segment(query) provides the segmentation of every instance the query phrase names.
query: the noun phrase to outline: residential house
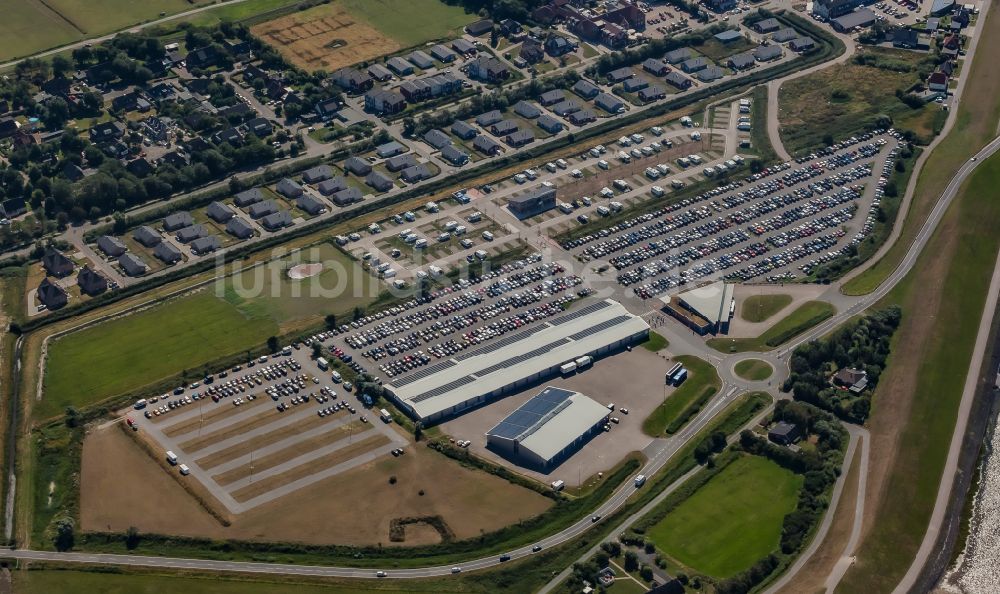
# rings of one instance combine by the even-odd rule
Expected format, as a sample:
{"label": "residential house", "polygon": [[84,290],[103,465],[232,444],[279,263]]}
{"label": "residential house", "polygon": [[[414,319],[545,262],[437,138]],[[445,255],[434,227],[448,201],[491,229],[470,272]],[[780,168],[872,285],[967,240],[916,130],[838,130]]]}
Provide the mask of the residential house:
{"label": "residential house", "polygon": [[726,63],[728,67],[734,70],[746,70],[754,67],[755,63],[754,55],[750,52],[745,52],[731,56]]}
{"label": "residential house", "polygon": [[247,210],[248,213],[252,219],[256,220],[279,211],[278,204],[273,200],[267,200],[258,202],[250,206]]}
{"label": "residential house", "polygon": [[662,60],[653,58],[649,58],[642,63],[642,68],[646,71],[656,76],[663,76],[670,70],[668,65]]}
{"label": "residential house", "polygon": [[344,165],[345,170],[357,176],[362,176],[366,175],[372,171],[372,167],[370,163],[364,159],[354,156],[352,156],[345,160]]}
{"label": "residential house", "polygon": [[734,43],[735,42],[744,39],[743,36],[739,30],[729,29],[713,35],[715,39],[724,44]]}
{"label": "residential house", "polygon": [[487,135],[478,135],[473,142],[473,148],[482,153],[489,156],[499,155],[502,150],[501,145]]}
{"label": "residential house", "polygon": [[88,133],[91,142],[97,144],[114,141],[123,137],[125,130],[125,126],[121,122],[115,121],[110,121],[98,124],[90,128]]}
{"label": "residential house", "polygon": [[187,244],[208,234],[203,225],[198,224],[194,224],[180,229],[176,232],[175,237],[179,242]]}
{"label": "residential house", "polygon": [[288,211],[282,210],[266,216],[260,221],[261,225],[267,230],[273,232],[292,225],[292,220]]}
{"label": "residential house", "polygon": [[139,243],[147,248],[156,246],[163,240],[159,233],[149,226],[139,226],[133,233],[133,238]]}
{"label": "residential house", "polygon": [[140,90],[134,90],[133,91],[119,95],[113,99],[111,103],[111,110],[116,112],[121,111],[127,112],[132,111],[146,112],[153,108],[151,104],[146,98]]}
{"label": "residential house", "polygon": [[430,50],[430,54],[436,59],[442,62],[447,63],[453,62],[457,58],[457,54],[453,50],[442,44],[435,44]]}
{"label": "residential house", "polygon": [[759,46],[752,51],[755,59],[760,62],[765,62],[781,58],[783,53],[781,45],[773,44],[769,45],[763,45]]}
{"label": "residential house", "polygon": [[519,127],[517,121],[506,119],[495,123],[489,129],[490,133],[496,136],[505,136],[517,131]]}
{"label": "residential house", "polygon": [[226,232],[239,239],[246,239],[252,237],[254,234],[254,229],[248,222],[239,217],[233,217],[226,225]]}
{"label": "residential house", "polygon": [[529,119],[535,119],[541,115],[541,110],[535,105],[529,101],[521,100],[514,107],[514,112],[523,117]]}
{"label": "residential house", "polygon": [[686,61],[694,57],[694,52],[689,48],[679,48],[666,53],[665,56],[665,60],[672,65],[676,65]]}
{"label": "residential house", "polygon": [[276,192],[288,198],[296,198],[302,195],[304,191],[301,185],[289,178],[284,178],[276,184],[275,189]]}
{"label": "residential house", "polygon": [[508,18],[500,21],[500,33],[505,37],[513,41],[520,39],[524,34],[524,28],[519,22],[513,19]]}
{"label": "residential house", "polygon": [[74,263],[58,251],[51,247],[47,247],[44,252],[42,259],[42,264],[47,274],[59,278],[65,277],[71,274],[74,269]]}
{"label": "residential house", "polygon": [[533,39],[527,39],[522,44],[518,53],[518,56],[528,64],[535,64],[541,62],[544,58],[545,53],[541,43]]}
{"label": "residential house", "polygon": [[[403,170],[400,176],[400,179],[407,183],[415,183],[421,181],[430,177],[430,172],[424,164],[419,164]],[[446,147],[450,149],[454,147]]]}
{"label": "residential house", "polygon": [[65,306],[68,301],[68,296],[63,288],[50,281],[46,276],[36,290],[36,295],[39,301],[43,304],[50,310],[58,309]]}
{"label": "residential house", "polygon": [[490,19],[483,19],[469,24],[465,28],[466,33],[474,37],[475,37],[491,32],[494,26],[494,22]]}
{"label": "residential house", "polygon": [[98,247],[106,256],[113,257],[117,257],[126,252],[127,248],[125,244],[115,236],[105,235],[98,238],[96,243]]}
{"label": "residential house", "polygon": [[373,64],[367,68],[368,75],[373,79],[383,83],[393,79],[393,73],[387,68],[380,64]]}
{"label": "residential house", "polygon": [[397,113],[406,108],[406,102],[404,97],[398,92],[392,90],[374,89],[364,95],[365,108],[369,111],[379,115],[389,115]]}
{"label": "residential house", "polygon": [[401,93],[408,103],[416,103],[428,99],[431,95],[431,89],[430,84],[425,80],[419,79],[404,81],[398,88],[399,92]]}
{"label": "residential house", "polygon": [[666,90],[658,85],[652,85],[639,91],[638,96],[639,100],[646,103],[663,99],[666,97]]}
{"label": "residential house", "polygon": [[188,70],[197,69],[204,69],[209,68],[218,64],[223,56],[217,50],[215,46],[206,46],[189,52],[185,59],[185,64]]}
{"label": "residential house", "polygon": [[325,213],[327,209],[324,203],[317,199],[307,194],[303,194],[296,199],[296,206],[301,210],[313,216]]}
{"label": "residential house", "polygon": [[341,176],[338,176],[331,179],[324,181],[317,185],[317,189],[321,195],[328,196],[347,188],[348,186],[345,178]]}
{"label": "residential house", "polygon": [[457,39],[451,42],[451,48],[459,54],[467,57],[476,54],[477,52],[476,46],[470,42],[464,39]]}
{"label": "residential house", "polygon": [[935,71],[928,77],[928,87],[931,91],[942,92],[948,92],[948,83],[949,79],[948,75],[940,71]]}
{"label": "residential house", "polygon": [[771,37],[772,41],[783,43],[790,41],[799,37],[798,31],[790,27],[786,27],[775,32]]}
{"label": "residential house", "polygon": [[389,69],[399,76],[407,76],[414,73],[414,66],[409,62],[400,57],[396,56],[388,59],[386,63]]}
{"label": "residential house", "polygon": [[610,71],[606,76],[610,84],[618,84],[635,76],[634,72],[631,68],[623,67]]}
{"label": "residential house", "polygon": [[534,142],[535,138],[533,132],[530,130],[518,130],[506,136],[505,141],[510,147],[518,148]]}
{"label": "residential house", "polygon": [[214,201],[206,208],[206,215],[210,218],[219,223],[225,223],[235,215],[235,213],[230,207],[223,203],[218,201]]}
{"label": "residential house", "polygon": [[237,193],[234,198],[234,203],[238,208],[243,208],[260,201],[264,199],[265,195],[263,191],[260,187],[256,187]]}
{"label": "residential house", "polygon": [[583,79],[581,79],[575,83],[572,88],[573,92],[585,99],[592,99],[598,95],[601,91],[599,87],[588,81]]}
{"label": "residential house", "polygon": [[215,133],[212,137],[212,142],[218,145],[219,144],[227,143],[234,147],[238,147],[242,145],[243,137],[240,131],[234,127],[230,127]]}
{"label": "residential house", "polygon": [[771,33],[780,29],[781,25],[777,19],[773,18],[764,18],[750,25],[751,29],[758,33],[764,34]]}
{"label": "residential house", "polygon": [[5,217],[9,219],[12,219],[27,213],[27,205],[25,199],[18,197],[13,198],[9,198],[0,202],[0,210],[2,210]]}
{"label": "residential house", "polygon": [[418,162],[417,158],[412,154],[407,154],[401,155],[388,159],[385,163],[387,169],[393,173],[398,172],[410,167],[416,166]]}
{"label": "residential house", "polygon": [[406,56],[407,60],[419,68],[426,70],[434,67],[435,65],[433,58],[428,54],[421,50],[415,50]]}
{"label": "residential house", "polygon": [[690,88],[693,84],[691,80],[685,77],[678,72],[672,71],[665,76],[666,82],[682,90]]}
{"label": "residential house", "polygon": [[476,117],[476,123],[480,126],[485,128],[503,119],[503,114],[498,110],[493,110],[483,113]]}
{"label": "residential house", "polygon": [[81,180],[86,176],[82,168],[71,162],[67,162],[62,171],[62,175],[71,182],[75,182]]}
{"label": "residential house", "polygon": [[768,430],[768,439],[777,444],[787,446],[793,444],[801,438],[802,433],[797,424],[780,421]]}
{"label": "residential house", "polygon": [[795,39],[794,39],[789,43],[789,47],[792,51],[799,52],[805,52],[814,49],[815,43],[813,39],[806,37],[800,37]]}
{"label": "residential house", "polygon": [[180,250],[169,242],[164,241],[157,245],[153,252],[154,256],[162,261],[166,264],[171,265],[183,260],[183,256]]}
{"label": "residential house", "polygon": [[491,56],[479,56],[468,64],[468,75],[474,79],[490,83],[499,83],[509,78],[510,72],[507,66],[498,59]]}
{"label": "residential house", "polygon": [[317,102],[314,108],[315,112],[320,119],[324,121],[328,121],[338,116],[340,109],[340,101],[336,98],[329,98]]}
{"label": "residential house", "polygon": [[125,167],[128,172],[139,178],[145,177],[151,174],[156,168],[148,161],[145,158],[139,157],[126,163]]}
{"label": "residential house", "polygon": [[833,384],[849,390],[856,393],[860,393],[867,387],[868,383],[867,371],[853,368],[841,368],[832,378]]}
{"label": "residential house", "polygon": [[108,286],[108,279],[98,272],[92,269],[88,266],[83,266],[77,276],[77,283],[83,293],[90,296],[95,296],[107,290]]}
{"label": "residential house", "polygon": [[595,105],[608,112],[613,114],[624,113],[626,108],[624,102],[618,97],[602,91],[594,100]]}
{"label": "residential house", "polygon": [[456,120],[452,125],[450,129],[454,135],[463,140],[468,140],[473,138],[479,134],[479,130],[463,120]]}
{"label": "residential house", "polygon": [[551,34],[546,39],[544,43],[545,52],[554,57],[559,57],[575,51],[578,45],[560,34]]}
{"label": "residential house", "polygon": [[626,92],[631,93],[635,93],[648,87],[649,83],[646,79],[637,77],[625,80],[622,84],[622,89]]}
{"label": "residential house", "polygon": [[[0,119],[0,138],[7,138],[16,134],[20,128],[20,123],[11,117]],[[93,142],[93,132],[91,135],[91,139]],[[91,128],[92,132],[95,128]]]}
{"label": "residential house", "polygon": [[[468,154],[454,146],[449,145],[441,148],[441,156],[451,164],[457,166],[461,166],[467,163],[470,158]],[[426,177],[430,177],[428,174]]]}
{"label": "residential house", "polygon": [[191,251],[196,255],[203,255],[216,251],[220,246],[220,242],[217,236],[212,235],[199,238],[191,243],[190,246]]}
{"label": "residential house", "polygon": [[341,207],[344,207],[356,202],[360,202],[363,198],[361,191],[357,188],[351,187],[339,191],[334,194],[332,199],[335,204]]}
{"label": "residential house", "polygon": [[722,78],[725,74],[724,70],[716,66],[710,66],[697,72],[694,76],[700,81],[704,83],[712,82]]}
{"label": "residential house", "polygon": [[707,58],[699,56],[699,57],[692,58],[681,63],[680,68],[686,73],[694,73],[708,67],[711,63]]}
{"label": "residential house", "polygon": [[126,275],[134,277],[144,275],[149,267],[138,257],[130,253],[125,253],[118,258],[118,262]]}
{"label": "residential house", "polygon": [[438,150],[442,149],[445,146],[452,144],[451,138],[444,132],[438,129],[431,129],[424,134],[422,139],[434,148]]}
{"label": "residential house", "polygon": [[564,90],[556,89],[541,94],[538,99],[543,106],[550,106],[566,100],[566,96]]}
{"label": "residential house", "polygon": [[398,141],[391,141],[376,147],[376,154],[381,158],[389,158],[406,152],[406,147]]}
{"label": "residential house", "polygon": [[320,165],[304,171],[302,179],[304,183],[311,184],[315,184],[333,177],[335,173],[329,165]]}
{"label": "residential house", "polygon": [[563,123],[546,114],[540,116],[536,122],[536,125],[543,130],[551,134],[555,134],[563,130]]}
{"label": "residential house", "polygon": [[394,181],[383,174],[377,171],[373,171],[367,175],[364,182],[369,186],[380,192],[388,191],[394,187]]}
{"label": "residential house", "polygon": [[170,214],[163,219],[163,226],[166,231],[171,232],[192,225],[194,222],[193,218],[189,212],[183,211]]}

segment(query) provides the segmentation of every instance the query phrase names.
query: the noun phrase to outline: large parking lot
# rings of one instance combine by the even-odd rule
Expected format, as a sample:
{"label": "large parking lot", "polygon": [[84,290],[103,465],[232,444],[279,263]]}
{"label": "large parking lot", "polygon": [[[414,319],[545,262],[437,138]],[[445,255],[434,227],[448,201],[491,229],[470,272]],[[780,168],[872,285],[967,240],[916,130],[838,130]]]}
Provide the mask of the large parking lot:
{"label": "large parking lot", "polygon": [[178,472],[185,471],[191,473],[180,480],[197,480],[229,513],[239,514],[325,479],[397,451],[407,443],[404,437],[378,418],[378,412],[367,411],[355,397],[356,391],[344,382],[333,382],[331,371],[323,372],[305,351],[288,348],[282,354],[261,358],[213,375],[172,393],[149,399],[145,407],[129,413],[128,420],[165,458],[172,451]]}
{"label": "large parking lot", "polygon": [[739,280],[787,281],[838,255],[849,244],[858,242],[870,231],[895,154],[897,143],[892,133],[858,138],[809,158],[772,167],[763,172],[621,222],[561,245],[583,262],[604,261],[616,272],[618,282],[641,298],[649,298],[711,274]]}

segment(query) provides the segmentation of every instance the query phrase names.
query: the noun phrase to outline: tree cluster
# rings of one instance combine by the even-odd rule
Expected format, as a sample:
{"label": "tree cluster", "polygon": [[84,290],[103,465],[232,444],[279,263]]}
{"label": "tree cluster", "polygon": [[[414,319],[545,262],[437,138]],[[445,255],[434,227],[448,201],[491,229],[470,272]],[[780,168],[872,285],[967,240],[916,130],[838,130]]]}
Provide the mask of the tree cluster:
{"label": "tree cluster", "polygon": [[[876,387],[890,349],[891,338],[900,322],[901,310],[895,305],[869,315],[841,327],[826,338],[806,343],[795,349],[790,360],[790,375],[784,382],[782,390],[793,393],[795,399],[813,404],[850,422],[863,423],[869,414],[872,390]],[[844,368],[853,368],[867,371],[867,387],[859,395],[834,385],[829,380],[836,371]]]}

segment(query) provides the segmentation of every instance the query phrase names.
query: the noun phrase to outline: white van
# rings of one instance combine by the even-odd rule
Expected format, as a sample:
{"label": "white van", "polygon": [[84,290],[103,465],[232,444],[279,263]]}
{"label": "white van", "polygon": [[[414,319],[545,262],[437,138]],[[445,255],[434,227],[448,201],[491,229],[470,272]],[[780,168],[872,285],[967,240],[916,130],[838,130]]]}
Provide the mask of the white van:
{"label": "white van", "polygon": [[188,466],[186,464],[182,464],[179,466],[179,470],[180,474],[186,476],[190,474],[190,470]]}
{"label": "white van", "polygon": [[494,235],[489,231],[484,231],[482,234],[483,239],[487,241],[491,241],[494,239]]}
{"label": "white van", "polygon": [[178,462],[178,458],[174,452],[170,451],[166,451],[165,455],[168,463],[175,466]]}

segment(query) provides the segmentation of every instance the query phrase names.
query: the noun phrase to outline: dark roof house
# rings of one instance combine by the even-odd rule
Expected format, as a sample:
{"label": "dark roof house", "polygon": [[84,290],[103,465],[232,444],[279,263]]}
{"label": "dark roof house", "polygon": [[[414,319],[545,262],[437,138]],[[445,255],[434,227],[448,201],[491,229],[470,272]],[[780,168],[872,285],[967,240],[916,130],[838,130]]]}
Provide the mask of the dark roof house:
{"label": "dark roof house", "polygon": [[46,276],[37,289],[36,294],[39,301],[51,310],[58,309],[67,305],[68,297],[65,291],[60,286],[50,281]]}
{"label": "dark roof house", "polygon": [[98,295],[108,289],[108,279],[98,272],[95,271],[88,266],[83,266],[77,276],[77,283],[83,293],[92,296]]}
{"label": "dark roof house", "polygon": [[74,268],[73,262],[58,251],[51,247],[47,247],[44,252],[42,259],[42,264],[47,273],[52,276],[59,278],[67,276],[73,272]]}

